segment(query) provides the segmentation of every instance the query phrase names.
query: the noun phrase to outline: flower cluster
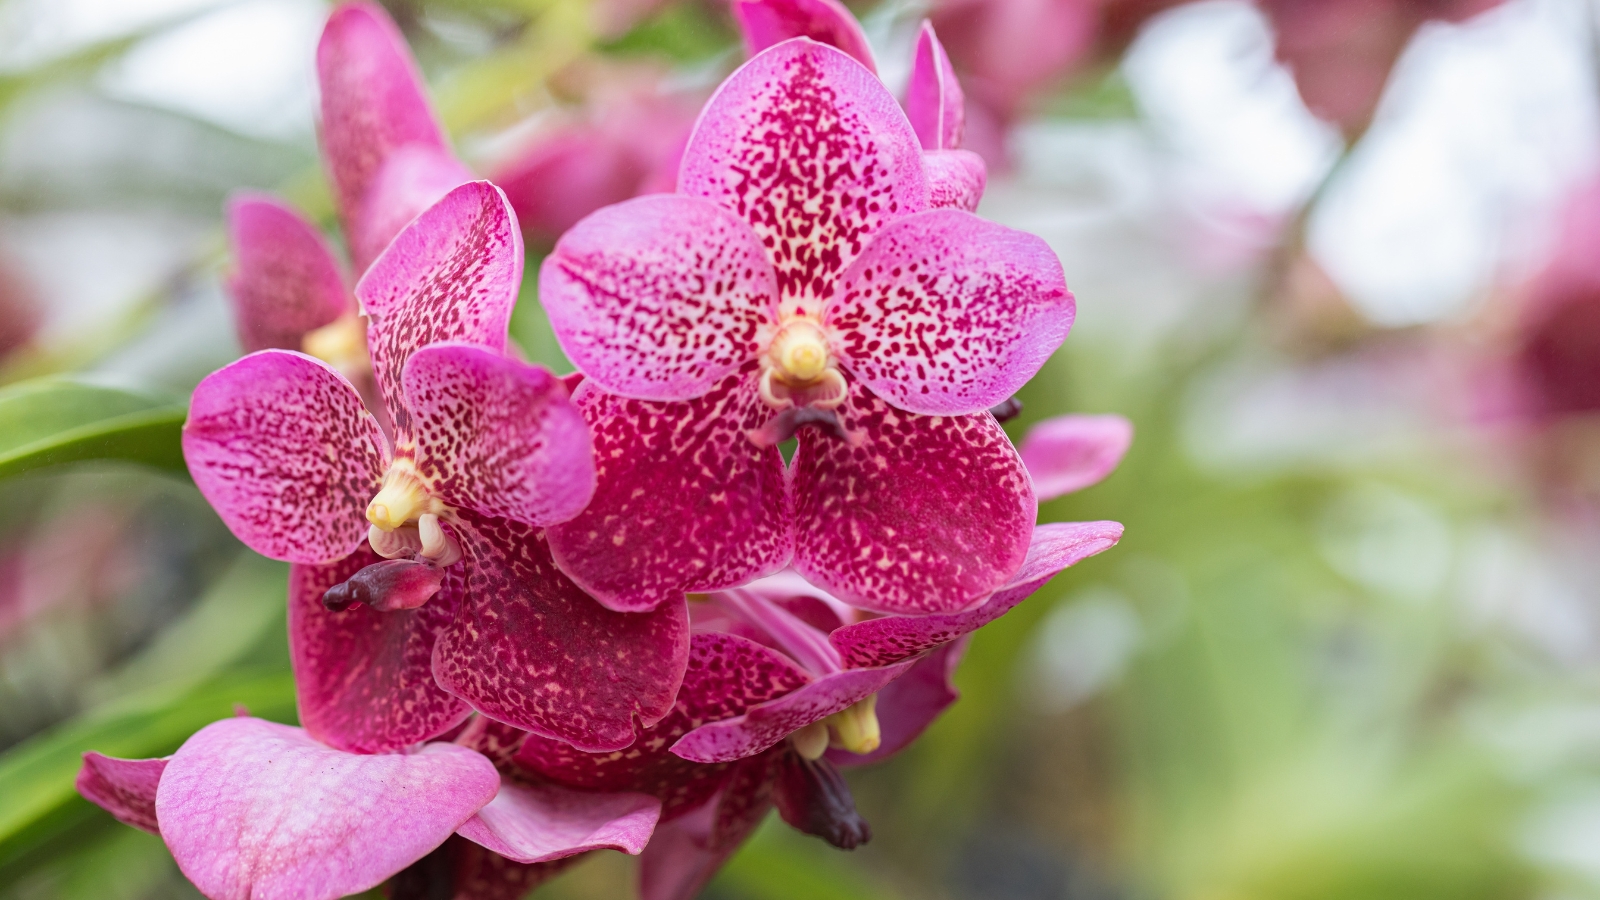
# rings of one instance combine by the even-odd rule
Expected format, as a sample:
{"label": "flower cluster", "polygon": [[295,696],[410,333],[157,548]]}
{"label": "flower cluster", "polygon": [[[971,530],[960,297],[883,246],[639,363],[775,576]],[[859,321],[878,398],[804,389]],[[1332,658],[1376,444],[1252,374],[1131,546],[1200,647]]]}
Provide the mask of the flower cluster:
{"label": "flower cluster", "polygon": [[392,897],[514,898],[589,850],[639,853],[647,900],[690,898],[773,807],[793,827],[849,849],[869,838],[839,768],[878,761],[907,746],[957,695],[949,680],[971,633],[1006,612],[1067,566],[1116,544],[1122,528],[1114,522],[1035,524],[1038,501],[1092,484],[1114,469],[1132,434],[1120,417],[1069,417],[1044,423],[1015,449],[994,416],[1066,337],[1075,309],[1056,258],[1040,240],[975,217],[984,164],[961,149],[961,93],[932,28],[922,31],[904,109],[877,78],[858,26],[836,3],[741,1],[752,57],[708,101],[685,149],[675,193],[643,196],[595,211],[562,235],[540,273],[540,298],[577,373],[563,377],[519,360],[506,335],[524,266],[521,228],[503,191],[468,174],[446,146],[397,31],[376,7],[354,4],[333,13],[319,53],[325,158],[359,278],[352,291],[317,231],[277,201],[252,196],[231,211],[237,268],[230,285],[248,354],[196,387],[182,443],[196,485],[237,537],[257,553],[290,563],[289,626],[301,728],[241,716],[202,728],[168,759],[122,760],[87,754],[78,789],[126,823],[161,834],[183,871],[208,898],[335,898],[387,883]]}

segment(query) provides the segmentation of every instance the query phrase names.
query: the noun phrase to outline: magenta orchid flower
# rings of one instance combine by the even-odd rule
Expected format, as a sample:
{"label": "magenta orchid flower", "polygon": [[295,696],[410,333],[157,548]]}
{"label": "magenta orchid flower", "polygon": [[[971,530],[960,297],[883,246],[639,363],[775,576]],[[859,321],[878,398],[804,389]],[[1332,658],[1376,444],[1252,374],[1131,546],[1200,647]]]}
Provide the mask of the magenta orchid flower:
{"label": "magenta orchid flower", "polygon": [[1595,181],[1576,191],[1565,206],[1550,258],[1522,292],[1522,306],[1512,366],[1516,410],[1525,419],[1538,420],[1591,413],[1600,410],[1600,287],[1600,255],[1594,251],[1600,244],[1600,181]]}
{"label": "magenta orchid flower", "polygon": [[1040,421],[1029,429],[1019,447],[1020,454],[1032,478],[1038,498],[1043,501],[1081,490],[1102,481],[1119,465],[1133,441],[1133,426],[1125,417],[1114,415],[1065,415]]}
{"label": "magenta orchid flower", "polygon": [[[125,823],[162,836],[184,875],[211,900],[330,900],[372,889],[443,847],[489,889],[506,880],[529,883],[542,867],[603,847],[638,855],[646,844],[659,817],[661,802],[643,794],[580,792],[549,784],[503,780],[490,758],[464,745],[434,742],[396,753],[354,754],[325,746],[301,729],[244,717],[215,722],[190,737],[171,758],[122,761],[87,752],[78,779],[79,792]],[[463,900],[499,900],[507,895],[483,888],[451,894]]]}
{"label": "magenta orchid flower", "polygon": [[[1029,378],[1066,336],[1075,310],[1058,261],[1042,241],[954,209],[932,209],[919,140],[903,112],[872,72],[833,48],[800,37],[767,50],[732,75],[704,110],[687,150],[676,195],[642,197],[594,213],[564,237],[541,271],[541,297],[563,348],[587,378],[574,397],[595,433],[599,486],[586,512],[548,532],[557,565],[614,610],[648,610],[679,593],[732,587],[791,564],[804,576],[858,607],[888,612],[943,612],[967,608],[1006,582],[1025,556],[1037,502],[1017,454],[988,411]],[[800,441],[789,474],[775,445],[792,435]]]}

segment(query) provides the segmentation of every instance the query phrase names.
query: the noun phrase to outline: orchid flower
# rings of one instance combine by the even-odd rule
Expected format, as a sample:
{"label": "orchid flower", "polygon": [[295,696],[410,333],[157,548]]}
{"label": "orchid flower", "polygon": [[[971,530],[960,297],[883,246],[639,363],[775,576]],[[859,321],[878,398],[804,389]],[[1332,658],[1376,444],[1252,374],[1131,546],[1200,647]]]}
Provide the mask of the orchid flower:
{"label": "orchid flower", "polygon": [[[649,610],[680,593],[732,587],[791,564],[808,579],[858,607],[886,612],[936,613],[968,608],[1005,583],[1025,557],[1037,504],[1022,463],[988,410],[1027,380],[1066,336],[1075,310],[1058,262],[1044,242],[955,209],[932,209],[920,143],[904,113],[870,70],[833,48],[800,37],[766,50],[731,76],[704,110],[685,154],[678,194],[642,197],[599,211],[568,232],[541,268],[541,297],[563,348],[586,378],[574,396],[595,434],[599,485],[585,512],[548,530],[555,561],[573,580],[614,610]],[[793,434],[799,442],[789,474],[776,445]]]}
{"label": "orchid flower", "polygon": [[1530,420],[1591,413],[1600,410],[1600,319],[1600,233],[1600,181],[1594,181],[1575,192],[1565,206],[1550,257],[1522,292],[1522,305],[1513,364],[1517,411]]}
{"label": "orchid flower", "polygon": [[503,780],[489,757],[464,745],[435,742],[393,753],[355,754],[322,745],[303,729],[240,716],[201,728],[168,759],[123,760],[86,752],[77,782],[79,792],[123,822],[161,836],[184,874],[210,900],[332,900],[376,887],[441,848],[447,851],[469,889],[448,895],[463,900],[514,900],[499,887],[507,882],[528,887],[556,861],[604,847],[638,855],[646,844],[660,814],[660,801],[641,794],[583,792],[522,780]]}
{"label": "orchid flower", "polygon": [[1103,480],[1118,466],[1132,442],[1133,426],[1125,417],[1114,415],[1064,415],[1040,421],[1029,429],[1019,447],[1019,451],[1033,481],[1038,499],[1045,501],[1084,489]]}

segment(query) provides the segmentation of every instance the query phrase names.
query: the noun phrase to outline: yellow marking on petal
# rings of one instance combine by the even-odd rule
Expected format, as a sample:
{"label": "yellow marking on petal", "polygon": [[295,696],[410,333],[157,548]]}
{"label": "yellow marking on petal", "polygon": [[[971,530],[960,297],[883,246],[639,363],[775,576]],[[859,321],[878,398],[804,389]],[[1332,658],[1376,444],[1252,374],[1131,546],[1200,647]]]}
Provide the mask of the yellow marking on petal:
{"label": "yellow marking on petal", "polygon": [[834,744],[852,753],[865,754],[875,751],[881,745],[881,732],[875,709],[877,695],[873,694],[824,720],[832,731]]}

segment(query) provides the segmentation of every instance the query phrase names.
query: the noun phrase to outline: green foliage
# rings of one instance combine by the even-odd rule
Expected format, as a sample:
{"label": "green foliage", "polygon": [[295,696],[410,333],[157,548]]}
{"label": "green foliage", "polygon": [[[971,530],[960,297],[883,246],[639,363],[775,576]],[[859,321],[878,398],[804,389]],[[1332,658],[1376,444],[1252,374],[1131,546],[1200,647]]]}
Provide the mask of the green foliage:
{"label": "green foliage", "polygon": [[31,380],[0,390],[0,478],[55,465],[96,459],[132,461],[176,473],[185,473],[180,440],[187,407],[157,397],[72,379],[54,377]]}

